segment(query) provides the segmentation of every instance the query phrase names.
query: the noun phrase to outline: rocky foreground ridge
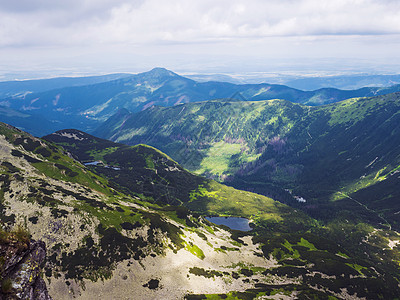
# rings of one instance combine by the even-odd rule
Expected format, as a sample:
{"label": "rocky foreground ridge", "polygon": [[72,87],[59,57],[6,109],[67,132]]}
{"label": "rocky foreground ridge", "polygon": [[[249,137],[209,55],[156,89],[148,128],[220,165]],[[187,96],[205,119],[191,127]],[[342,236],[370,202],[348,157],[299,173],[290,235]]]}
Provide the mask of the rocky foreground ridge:
{"label": "rocky foreground ridge", "polygon": [[31,299],[48,300],[52,299],[48,293],[46,285],[42,277],[42,267],[45,261],[46,253],[46,247],[44,241],[29,240],[29,235],[21,228],[19,228],[12,233],[1,232],[0,241],[0,266],[1,286],[0,299]]}

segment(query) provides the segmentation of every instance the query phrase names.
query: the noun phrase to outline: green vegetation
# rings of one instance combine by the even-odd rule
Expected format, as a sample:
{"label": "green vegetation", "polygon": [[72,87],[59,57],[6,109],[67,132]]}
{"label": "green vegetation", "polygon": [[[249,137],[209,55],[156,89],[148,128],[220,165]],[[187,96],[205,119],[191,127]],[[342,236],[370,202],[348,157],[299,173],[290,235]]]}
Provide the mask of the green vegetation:
{"label": "green vegetation", "polygon": [[93,160],[98,161],[102,161],[104,160],[104,156],[108,154],[112,153],[118,148],[116,147],[109,147],[111,148],[107,148],[99,150],[93,150],[88,153],[93,159]]}
{"label": "green vegetation", "polygon": [[152,157],[152,155],[147,156],[145,157],[146,161],[146,166],[151,169],[154,169],[155,167]]}
{"label": "green vegetation", "polygon": [[188,242],[184,242],[185,246],[185,249],[202,260],[206,257],[205,256],[203,252],[199,247],[195,245],[191,242],[187,243]]}
{"label": "green vegetation", "polygon": [[213,144],[211,148],[208,150],[207,155],[202,161],[199,169],[194,172],[198,174],[203,174],[209,172],[214,175],[220,176],[227,172],[229,168],[229,164],[231,159],[234,155],[240,154],[243,145],[239,144],[233,144],[225,143],[224,141],[220,141],[220,142]]}
{"label": "green vegetation", "polygon": [[208,183],[200,186],[190,194],[190,201],[186,206],[195,211],[210,215],[229,216],[245,217],[259,225],[262,223],[278,223],[284,220],[290,219],[290,223],[308,224],[312,225],[312,221],[301,213],[289,209],[280,203],[264,196],[248,192],[237,190],[233,188],[222,185],[214,181],[209,181]]}
{"label": "green vegetation", "polygon": [[[206,188],[205,188],[203,184],[201,185],[199,185],[196,190],[190,192],[189,199],[190,197],[190,202],[196,201],[200,196],[200,198],[204,197],[217,198],[218,200],[218,192],[214,190],[210,191]],[[221,197],[220,200],[222,200]]]}
{"label": "green vegetation", "polygon": [[[219,300],[217,299],[240,300],[263,299],[274,299],[278,296],[281,295],[286,298],[286,297],[302,299],[323,299],[334,300],[339,299],[329,293],[322,292],[309,287],[303,285],[289,284],[284,285],[277,289],[275,285],[259,284],[257,288],[249,289],[243,292],[230,292],[226,294],[186,295],[185,299],[189,300],[208,299]],[[267,297],[271,295],[271,298]]]}
{"label": "green vegetation", "polygon": [[193,175],[183,169],[166,155],[150,146],[142,145],[138,145],[131,147],[96,138],[85,133],[75,130],[64,131],[65,133],[78,135],[84,137],[81,141],[73,140],[75,147],[69,147],[65,146],[69,138],[57,133],[45,137],[47,140],[61,144],[79,158],[82,162],[95,160],[92,154],[92,148],[95,148],[97,152],[108,152],[101,158],[105,165],[96,165],[88,166],[89,169],[112,182],[114,186],[128,194],[135,196],[140,196],[141,198],[160,205],[180,205],[189,200],[189,194],[192,189],[202,183],[204,179]]}
{"label": "green vegetation", "polygon": [[345,264],[352,268],[356,270],[356,271],[360,273],[360,275],[364,276],[363,272],[362,271],[363,269],[367,269],[366,267],[358,265],[359,264],[351,264],[347,263]]}
{"label": "green vegetation", "polygon": [[[359,162],[355,151],[338,142],[332,151],[332,137],[324,126],[327,119],[320,115],[317,123],[316,114],[330,107],[306,108],[293,104],[281,107],[286,102],[276,101],[245,104],[255,111],[248,115],[240,111],[241,106],[217,100],[199,109],[228,109],[232,104],[239,113],[236,122],[240,121],[257,124],[257,118],[265,118],[262,123],[269,135],[262,143],[248,137],[247,148],[233,154],[228,158],[227,170],[242,170],[241,176],[231,179],[232,184],[241,184],[259,188],[271,197],[240,190],[189,173],[161,152],[144,145],[130,147],[99,139],[75,130],[69,130],[45,137],[49,141],[62,145],[82,162],[92,161],[101,153],[104,164],[85,166],[65,155],[64,150],[55,145],[26,135],[10,134],[8,140],[15,146],[11,155],[16,160],[2,162],[0,168],[2,199],[18,199],[48,210],[55,224],[63,224],[64,218],[81,217],[83,233],[78,247],[68,251],[69,246],[61,242],[51,247],[45,276],[58,276],[63,273],[66,279],[79,281],[86,279],[95,281],[109,279],[118,263],[134,259],[140,263],[145,257],[165,254],[168,248],[177,253],[186,250],[199,258],[198,265],[191,268],[188,273],[212,279],[219,277],[226,282],[241,280],[253,287],[246,291],[229,293],[225,295],[196,295],[205,298],[251,299],[262,296],[287,295],[306,298],[328,297],[346,288],[350,294],[368,298],[372,295],[389,299],[398,292],[400,254],[395,246],[400,238],[385,225],[386,215],[377,215],[374,209],[358,200],[357,193],[382,184],[392,196],[385,195],[389,205],[397,195],[391,187],[396,181],[393,170],[399,166],[400,162],[383,162],[373,154]],[[184,234],[183,229],[195,233],[217,251],[212,254],[227,257],[235,251],[242,252],[250,235],[255,246],[253,255],[276,260],[276,266],[269,268],[246,262],[237,262],[229,272],[202,268],[201,260],[207,262],[210,258]],[[212,237],[205,234],[205,230],[222,235],[226,234],[200,216],[246,216],[251,222],[252,230],[248,232],[230,231],[231,237],[225,240],[233,246],[216,246]],[[324,151],[343,154],[335,156],[363,169],[366,178],[378,182],[346,194],[346,188],[355,182],[355,174],[345,175],[349,170],[343,162],[337,166],[347,169],[341,173],[340,189],[335,189],[336,180],[324,169],[327,165],[336,173],[335,161],[318,161]],[[218,122],[212,138],[198,149],[200,154],[218,150],[211,145],[232,148],[245,143],[227,136],[233,125]],[[263,163],[246,170],[236,165],[246,160],[246,156],[256,155]],[[12,183],[25,181],[29,184],[25,197],[17,196]],[[26,176],[17,159],[33,166],[39,171]],[[35,212],[25,219],[34,227],[42,222],[41,215]],[[270,284],[273,278],[286,277],[297,284]],[[302,115],[308,128],[301,128],[302,124],[290,122],[288,115],[295,119]],[[339,125],[333,125],[340,134],[350,132]],[[330,197],[340,191],[344,196],[332,202]],[[306,203],[297,201],[297,195],[305,197]],[[273,200],[274,196],[296,208]],[[366,126],[361,119],[353,126]],[[189,136],[180,136],[179,141],[186,141]],[[324,293],[312,288],[323,287]],[[95,235],[87,231],[86,227],[95,231]],[[327,192],[328,185],[336,191]],[[251,149],[256,143],[261,149]],[[313,189],[321,182],[321,189]],[[318,130],[324,130],[323,134],[317,135]],[[206,156],[200,156],[200,164]],[[309,165],[320,172],[310,170]],[[374,191],[370,197],[380,193]],[[193,139],[191,145],[197,145]]]}
{"label": "green vegetation", "polygon": [[26,249],[28,246],[30,238],[30,234],[27,228],[26,228],[21,225],[17,225],[11,230],[5,230],[4,228],[0,228],[0,244],[3,244],[16,243],[16,247],[20,249]]}
{"label": "green vegetation", "polygon": [[194,267],[189,269],[189,273],[193,274],[197,276],[202,276],[207,278],[218,277],[222,277],[223,275],[222,273],[214,270],[206,270],[202,268]]}
{"label": "green vegetation", "polygon": [[[354,98],[324,106],[310,107],[279,100],[244,102],[224,99],[197,103],[189,103],[179,107],[163,108],[159,107],[136,114],[134,118],[125,116],[124,128],[117,127],[104,135],[128,144],[134,144],[143,141],[164,151],[189,170],[216,180],[223,181],[234,187],[262,194],[301,210],[324,223],[334,219],[339,212],[344,211],[365,222],[376,226],[400,229],[400,221],[395,213],[400,210],[399,202],[394,200],[400,196],[395,178],[400,164],[400,154],[397,146],[400,142],[399,128],[400,118],[399,110],[400,104],[398,93],[368,98]],[[204,188],[191,190],[191,199],[206,197]],[[265,92],[259,87],[250,92],[261,97]],[[223,213],[210,206],[210,211],[217,214]],[[129,138],[121,139],[124,134],[132,133]],[[235,215],[227,210],[226,215]],[[207,189],[208,194],[216,190]],[[258,214],[251,218],[257,220]]]}
{"label": "green vegetation", "polygon": [[301,238],[300,242],[296,243],[300,246],[304,246],[303,247],[309,248],[309,250],[316,251],[317,249],[314,245],[306,240],[307,239]]}
{"label": "green vegetation", "polygon": [[349,256],[344,253],[343,253],[339,251],[337,254],[337,255],[347,259],[350,258]]}
{"label": "green vegetation", "polygon": [[12,282],[10,278],[8,278],[4,279],[1,283],[1,289],[2,293],[7,294],[11,292],[12,290]]}

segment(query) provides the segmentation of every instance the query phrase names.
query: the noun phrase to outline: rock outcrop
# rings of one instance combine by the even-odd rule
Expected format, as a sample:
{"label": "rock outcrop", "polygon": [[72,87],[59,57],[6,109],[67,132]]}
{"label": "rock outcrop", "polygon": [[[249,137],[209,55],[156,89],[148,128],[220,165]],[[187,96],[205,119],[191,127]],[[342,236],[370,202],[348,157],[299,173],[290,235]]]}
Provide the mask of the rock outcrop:
{"label": "rock outcrop", "polygon": [[41,275],[42,269],[46,255],[45,242],[32,240],[26,242],[16,239],[11,238],[6,241],[0,241],[0,247],[1,281],[0,299],[33,299],[48,300],[52,299],[48,293],[46,285]]}

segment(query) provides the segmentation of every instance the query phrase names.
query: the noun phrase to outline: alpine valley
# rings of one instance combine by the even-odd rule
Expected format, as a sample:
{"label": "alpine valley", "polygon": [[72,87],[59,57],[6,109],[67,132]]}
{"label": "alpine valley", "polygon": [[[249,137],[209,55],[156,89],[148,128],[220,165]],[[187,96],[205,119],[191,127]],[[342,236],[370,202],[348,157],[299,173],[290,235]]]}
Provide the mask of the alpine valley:
{"label": "alpine valley", "polygon": [[121,111],[106,122],[96,131],[96,135],[127,144],[146,143],[162,150],[189,170],[228,183],[233,186],[258,192],[305,209],[310,214],[321,219],[337,218],[334,212],[348,210],[350,214],[362,215],[371,222],[399,230],[398,173],[400,162],[400,122],[399,117],[400,93],[370,98],[355,98],[324,106],[312,107],[281,100],[251,102],[220,100],[188,104],[169,108],[155,107],[139,113],[129,113]]}
{"label": "alpine valley", "polygon": [[[11,85],[3,90],[1,120],[12,124],[0,123],[0,220],[3,228],[0,232],[0,256],[1,296],[5,299],[24,299],[25,295],[40,295],[44,299],[261,299],[400,299],[400,192],[400,95],[398,86],[352,90],[324,89],[308,92],[279,85],[261,84],[235,84],[219,82],[196,82],[164,69],[157,69],[137,75],[125,74],[57,81],[53,90],[34,82]],[[236,230],[209,222],[209,217],[242,218],[249,223],[249,231]]]}

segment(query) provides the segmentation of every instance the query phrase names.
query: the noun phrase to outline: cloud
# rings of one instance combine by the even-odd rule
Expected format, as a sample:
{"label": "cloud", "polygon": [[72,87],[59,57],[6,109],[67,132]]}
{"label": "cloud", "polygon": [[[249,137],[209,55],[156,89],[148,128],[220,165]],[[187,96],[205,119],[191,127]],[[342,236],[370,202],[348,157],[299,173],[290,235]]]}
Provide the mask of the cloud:
{"label": "cloud", "polygon": [[173,68],[184,66],[204,66],[213,67],[241,65],[245,68],[262,68],[276,62],[278,58],[286,61],[307,58],[352,58],[362,58],[368,60],[385,57],[386,61],[397,61],[400,53],[400,1],[396,0],[208,0],[71,0],[65,1],[43,0],[0,0],[0,66],[12,64],[16,69],[25,66],[61,66],[68,69],[72,66],[94,68],[106,65],[110,69],[127,70],[127,66],[149,66],[162,65]]}
{"label": "cloud", "polygon": [[113,9],[110,19],[97,28],[104,38],[110,37],[122,42],[126,38],[130,39],[167,41],[199,41],[228,38],[261,38],[275,36],[339,35],[367,35],[400,33],[399,3],[392,1],[348,0],[325,1],[317,0],[304,0],[300,1],[282,0],[276,1],[254,0],[250,1],[234,0],[228,1],[224,0],[216,1],[205,0],[199,1],[165,1],[149,0],[139,7],[132,7],[127,4]]}
{"label": "cloud", "polygon": [[333,1],[311,0],[246,0],[193,0],[189,1],[177,0],[164,1],[158,0],[135,1],[119,0],[76,0],[62,1],[40,0],[33,1],[27,0],[14,1],[2,0],[0,4],[0,46],[37,45],[53,46],[58,45],[102,44],[115,43],[137,44],[174,42],[179,43],[199,43],[221,39],[249,39],[275,37],[338,35],[376,35],[400,33],[400,5],[399,1],[355,0],[337,0]]}

